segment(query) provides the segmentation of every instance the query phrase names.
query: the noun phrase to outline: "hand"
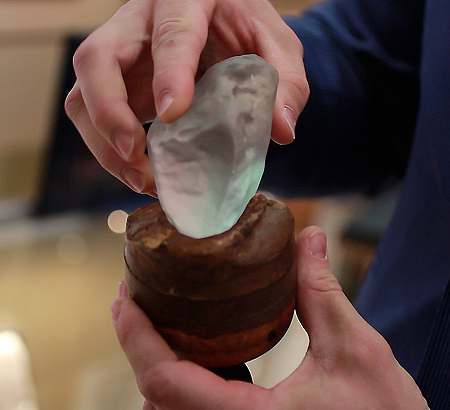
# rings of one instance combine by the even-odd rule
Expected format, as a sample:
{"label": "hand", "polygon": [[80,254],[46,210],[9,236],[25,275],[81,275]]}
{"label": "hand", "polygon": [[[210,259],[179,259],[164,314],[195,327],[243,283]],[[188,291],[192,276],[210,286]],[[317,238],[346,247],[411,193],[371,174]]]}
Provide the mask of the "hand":
{"label": "hand", "polygon": [[172,122],[184,113],[192,103],[195,81],[213,64],[231,56],[252,53],[258,54],[278,69],[280,80],[274,113],[272,138],[279,143],[290,143],[293,138],[296,120],[306,103],[309,92],[302,61],[303,51],[299,39],[284,22],[267,0],[130,0],[107,22],[88,37],[74,55],[74,65],[77,81],[66,100],[66,112],[80,132],[87,145],[104,168],[138,192],[149,193],[155,189],[148,158],[145,153],[146,137],[142,124],[153,119],[157,113],[162,122]]}
{"label": "hand", "polygon": [[303,362],[291,375],[272,389],[266,389],[247,383],[235,381],[226,381],[206,370],[188,361],[180,361],[154,329],[144,313],[131,300],[120,296],[112,305],[114,325],[120,342],[134,370],[140,390],[146,399],[144,409],[173,410],[291,410],[363,410],[424,410],[428,408],[426,402],[411,376],[399,365],[386,341],[360,317],[343,293],[336,278],[332,275],[327,257],[325,233],[319,228],[309,227],[302,231],[297,241],[298,271],[298,295],[297,312],[310,337],[310,344]]}

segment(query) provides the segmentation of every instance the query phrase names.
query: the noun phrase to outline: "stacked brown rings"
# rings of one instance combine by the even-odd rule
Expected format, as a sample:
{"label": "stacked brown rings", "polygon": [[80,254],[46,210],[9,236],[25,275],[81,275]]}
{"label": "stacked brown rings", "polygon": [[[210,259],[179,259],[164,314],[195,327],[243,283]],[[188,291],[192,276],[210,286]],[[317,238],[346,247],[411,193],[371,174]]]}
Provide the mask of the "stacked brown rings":
{"label": "stacked brown rings", "polygon": [[194,239],[181,234],[170,224],[158,202],[139,209],[128,217],[125,249],[126,275],[130,297],[144,310],[157,329],[180,358],[187,359],[209,368],[230,366],[250,360],[271,349],[281,338],[289,326],[294,311],[296,280],[294,262],[295,254],[294,219],[288,207],[282,203],[258,194],[252,198],[242,216],[231,229],[221,234],[201,239]]}

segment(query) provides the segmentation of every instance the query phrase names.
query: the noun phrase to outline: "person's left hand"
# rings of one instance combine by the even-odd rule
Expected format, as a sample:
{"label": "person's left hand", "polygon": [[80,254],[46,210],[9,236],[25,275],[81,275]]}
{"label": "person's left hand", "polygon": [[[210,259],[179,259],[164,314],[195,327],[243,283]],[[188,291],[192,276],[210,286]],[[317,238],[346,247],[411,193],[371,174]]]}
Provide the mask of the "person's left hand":
{"label": "person's left hand", "polygon": [[336,278],[332,275],[327,256],[325,233],[320,228],[310,227],[302,231],[297,241],[298,287],[297,313],[310,338],[310,344],[304,360],[291,375],[272,389],[266,389],[249,383],[225,380],[192,362],[180,360],[155,330],[147,317],[134,302],[124,296],[124,285],[120,296],[112,305],[113,320],[119,341],[134,371],[141,392],[145,398],[144,410],[352,410],[427,410],[427,404],[411,376],[398,364],[389,346],[382,336],[360,317],[343,293]]}

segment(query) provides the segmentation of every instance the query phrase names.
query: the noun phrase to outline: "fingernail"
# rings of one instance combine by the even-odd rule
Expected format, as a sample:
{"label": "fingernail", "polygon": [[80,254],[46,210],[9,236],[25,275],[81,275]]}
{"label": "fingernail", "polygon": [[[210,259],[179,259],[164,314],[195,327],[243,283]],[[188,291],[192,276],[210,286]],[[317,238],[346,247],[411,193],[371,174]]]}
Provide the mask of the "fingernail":
{"label": "fingernail", "polygon": [[149,192],[149,195],[157,199],[159,198],[158,195],[157,190],[153,190]]}
{"label": "fingernail", "polygon": [[170,92],[164,92],[162,96],[160,101],[158,113],[158,116],[161,117],[164,113],[170,106],[174,100],[174,97],[172,93]]}
{"label": "fingernail", "polygon": [[292,108],[288,106],[285,106],[283,110],[282,114],[288,125],[292,133],[292,138],[295,139],[295,135],[296,119],[294,112]]}
{"label": "fingernail", "polygon": [[308,238],[308,243],[309,249],[312,255],[317,258],[323,260],[328,259],[327,250],[327,240],[325,232],[319,228]]}
{"label": "fingernail", "polygon": [[143,173],[133,168],[128,168],[123,171],[123,177],[127,184],[138,193],[142,193],[145,187],[145,178]]}
{"label": "fingernail", "polygon": [[126,297],[127,295],[127,290],[126,286],[123,281],[119,281],[118,286],[118,297]]}
{"label": "fingernail", "polygon": [[132,136],[124,134],[118,134],[115,138],[115,143],[123,159],[128,160],[131,156],[134,146],[134,139]]}
{"label": "fingernail", "polygon": [[121,300],[119,299],[115,299],[111,304],[110,308],[112,316],[114,321],[118,321],[117,320],[120,314],[121,308]]}

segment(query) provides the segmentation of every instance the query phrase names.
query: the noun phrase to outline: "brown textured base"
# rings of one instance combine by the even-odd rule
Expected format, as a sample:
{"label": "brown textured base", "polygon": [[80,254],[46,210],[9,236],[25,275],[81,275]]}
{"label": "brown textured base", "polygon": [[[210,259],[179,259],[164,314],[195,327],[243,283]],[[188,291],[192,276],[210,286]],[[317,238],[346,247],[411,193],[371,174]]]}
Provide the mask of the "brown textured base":
{"label": "brown textured base", "polygon": [[253,359],[273,347],[281,338],[289,326],[294,308],[296,276],[294,266],[294,223],[292,215],[286,206],[277,201],[267,200],[263,195],[256,195],[252,200],[236,225],[225,233],[204,239],[192,239],[181,234],[168,222],[158,203],[142,208],[130,215],[127,227],[127,239],[125,247],[126,276],[130,295],[146,313],[160,333],[181,358],[188,359],[209,368],[231,366]]}
{"label": "brown textured base", "polygon": [[280,340],[287,330],[291,322],[294,309],[293,303],[283,313],[280,317],[259,327],[234,333],[225,334],[212,339],[206,339],[191,335],[175,329],[157,327],[157,329],[180,358],[193,361],[207,368],[218,367],[233,366],[253,359],[268,351]]}

